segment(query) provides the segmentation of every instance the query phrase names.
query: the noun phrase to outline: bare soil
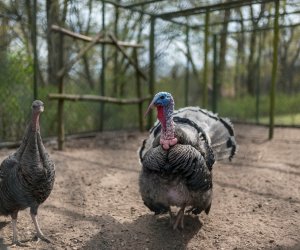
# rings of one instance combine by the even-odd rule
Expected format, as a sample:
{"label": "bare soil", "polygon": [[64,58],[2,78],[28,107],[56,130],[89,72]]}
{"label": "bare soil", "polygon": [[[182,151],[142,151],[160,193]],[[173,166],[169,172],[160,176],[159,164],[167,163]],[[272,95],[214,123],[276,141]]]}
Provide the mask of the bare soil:
{"label": "bare soil", "polygon": [[[43,233],[51,239],[51,243],[31,241],[27,242],[28,247],[23,249],[170,249],[300,249],[300,129],[279,128],[275,129],[275,140],[267,141],[268,132],[267,128],[247,125],[235,125],[239,150],[236,157],[231,163],[217,163],[214,167],[214,196],[210,215],[193,216],[185,215],[185,229],[175,231],[170,227],[168,215],[155,217],[143,204],[138,191],[138,179],[140,168],[137,151],[147,133],[119,132],[103,133],[94,138],[67,141],[67,150],[62,152],[56,151],[53,144],[45,145],[56,164],[56,182],[52,194],[39,210],[39,219]],[[23,240],[31,239],[35,232],[28,211],[20,211],[18,220],[19,237]],[[0,217],[0,249],[22,249],[11,246],[12,230],[9,217]],[[0,151],[0,161],[15,150],[5,149]]]}

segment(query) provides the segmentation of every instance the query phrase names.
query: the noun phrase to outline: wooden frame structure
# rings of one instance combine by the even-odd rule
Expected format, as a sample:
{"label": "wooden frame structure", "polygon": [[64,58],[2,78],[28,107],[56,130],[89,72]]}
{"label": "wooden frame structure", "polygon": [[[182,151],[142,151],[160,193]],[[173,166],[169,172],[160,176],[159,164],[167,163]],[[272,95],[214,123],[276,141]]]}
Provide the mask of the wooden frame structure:
{"label": "wooden frame structure", "polygon": [[[101,85],[102,91],[102,96],[95,96],[83,95],[81,96],[67,95],[63,93],[63,85],[64,75],[80,58],[80,53],[83,54],[96,44],[102,44],[102,59],[105,63],[105,45],[112,45],[117,47],[122,54],[126,57],[125,48],[129,47],[137,49],[145,47],[140,44],[132,44],[116,40],[112,34],[109,38],[104,38],[100,33],[94,38],[82,35],[57,26],[53,26],[52,30],[60,34],[60,57],[58,61],[61,69],[58,73],[59,79],[59,89],[58,94],[49,94],[50,99],[54,100],[58,100],[58,119],[59,127],[58,132],[59,136],[59,149],[63,149],[64,137],[63,110],[63,105],[64,101],[73,101],[82,100],[86,101],[109,102],[119,104],[127,104],[131,103],[139,106],[139,114],[142,113],[141,103],[155,94],[155,25],[158,18],[187,28],[186,35],[187,44],[189,40],[189,31],[197,29],[205,32],[205,42],[209,36],[213,36],[213,68],[214,72],[213,83],[213,94],[212,99],[213,107],[213,111],[217,112],[219,76],[217,67],[218,61],[217,55],[218,51],[217,36],[221,34],[211,33],[209,27],[221,25],[225,22],[211,22],[209,19],[209,13],[213,11],[219,11],[227,9],[264,3],[274,3],[276,12],[272,14],[263,15],[262,18],[274,18],[274,23],[273,27],[266,27],[254,29],[258,31],[269,30],[274,30],[273,51],[273,62],[270,95],[269,128],[269,138],[273,138],[274,126],[275,96],[275,88],[277,76],[276,72],[279,37],[278,29],[283,28],[299,26],[300,22],[290,25],[279,25],[279,17],[287,15],[300,13],[300,11],[278,13],[280,0],[234,0],[221,3],[205,5],[201,0],[201,6],[163,13],[151,12],[146,11],[141,7],[165,1],[166,0],[141,0],[137,3],[123,4],[115,0],[97,0],[102,2],[102,28],[105,32],[105,4],[110,4],[116,7],[126,9],[150,16],[149,49],[149,59],[150,65],[148,78],[144,73],[139,70],[138,64],[137,53],[135,53],[134,60],[127,58],[132,66],[136,69],[137,87],[137,99],[120,100],[104,96],[104,86]],[[63,66],[62,52],[63,36],[68,36],[90,43],[84,49],[80,51],[76,58]],[[36,30],[36,11],[33,11],[32,21],[33,33],[32,31],[34,62],[34,76],[33,81],[34,99],[38,98],[38,87],[37,78],[38,74],[37,63],[37,51]],[[187,17],[194,15],[206,15],[206,23],[199,25],[193,25],[182,21],[178,21],[177,17]],[[185,105],[189,103],[188,97],[189,75],[188,69],[190,61],[187,56],[187,67],[185,81]],[[149,82],[149,97],[141,97],[141,78]],[[202,97],[204,106],[207,99],[207,80],[203,82],[205,90]],[[242,19],[236,18],[229,18],[228,23],[248,21],[252,19],[246,18]],[[105,79],[105,67],[102,67],[101,79],[104,85]],[[148,126],[154,123],[152,113],[149,114]],[[207,57],[209,47],[204,42],[204,50]],[[140,114],[139,122],[140,130],[143,126],[143,121]],[[255,30],[242,30],[244,31],[229,32],[227,33],[252,32]],[[205,80],[207,77],[207,65],[203,72]],[[36,10],[36,0],[33,0],[33,9]],[[260,103],[256,103],[257,108]]]}
{"label": "wooden frame structure", "polygon": [[[113,34],[109,33],[108,35],[109,39],[105,38],[102,32],[99,32],[94,38],[79,34],[55,25],[53,25],[51,30],[60,33],[60,55],[59,62],[60,70],[56,73],[59,80],[58,93],[52,93],[48,94],[49,100],[58,100],[58,149],[63,151],[65,139],[64,124],[64,101],[86,101],[99,102],[102,104],[107,103],[111,103],[121,105],[126,105],[133,104],[138,105],[139,127],[141,132],[144,129],[143,118],[142,104],[151,98],[150,95],[146,97],[142,97],[141,88],[141,84],[140,77],[147,81],[147,76],[142,72],[138,65],[137,49],[145,47],[140,44],[135,44],[119,41],[117,39]],[[81,59],[84,54],[97,44],[106,45],[111,45],[115,46],[135,69],[136,73],[137,91],[137,98],[133,99],[121,99],[98,95],[73,95],[64,93],[64,89],[63,80],[65,75],[73,66],[77,62]],[[80,50],[75,58],[64,64],[63,63],[63,39],[64,35],[87,42],[89,43]],[[131,58],[124,49],[125,47],[134,48],[134,59]],[[104,83],[105,79],[104,74],[104,67],[102,67],[101,82],[101,86],[102,94],[104,94]],[[104,106],[100,105],[100,110],[101,120],[100,129],[103,129]],[[102,58],[106,56],[103,53]]]}
{"label": "wooden frame structure", "polygon": [[[204,62],[203,79],[202,106],[207,109],[208,97],[208,62],[207,58],[209,53],[208,38],[211,35],[209,27],[223,24],[225,22],[210,22],[209,16],[210,12],[236,8],[256,4],[275,3],[275,14],[264,15],[263,18],[274,17],[274,23],[273,27],[266,27],[255,30],[265,30],[269,29],[274,31],[273,46],[273,55],[272,76],[270,94],[269,128],[269,139],[273,138],[274,125],[275,97],[275,87],[277,79],[277,73],[276,71],[278,62],[277,58],[279,38],[279,28],[299,26],[300,23],[287,26],[279,25],[279,16],[300,13],[300,11],[289,13],[279,13],[280,0],[234,0],[221,3],[204,5],[204,3],[197,7],[183,9],[175,11],[159,13],[145,11],[139,7],[165,1],[166,0],[145,0],[138,3],[122,4],[113,0],[101,0],[101,1],[119,8],[127,9],[150,16],[149,54],[149,61],[150,65],[149,76],[149,92],[152,97],[155,93],[155,64],[154,60],[155,52],[155,23],[157,18],[187,27],[186,40],[188,43],[189,29],[204,30]],[[218,61],[217,55],[218,51],[217,40],[217,36],[223,33],[219,33],[217,34],[213,34],[213,69],[214,73],[213,82],[213,92],[212,101],[213,111],[217,113],[217,102],[219,94],[219,73],[217,65]],[[201,15],[205,14],[205,21],[204,25],[192,25],[175,19],[179,17],[187,17],[195,15]],[[185,104],[188,105],[188,90],[189,82],[188,69],[185,77]],[[230,19],[227,23],[236,22],[247,21],[247,19]],[[148,123],[149,127],[153,122],[153,118],[150,114]],[[188,68],[190,62],[188,57],[187,59],[187,70]],[[253,32],[254,30],[246,30],[245,32]],[[226,32],[229,34],[234,32]]]}

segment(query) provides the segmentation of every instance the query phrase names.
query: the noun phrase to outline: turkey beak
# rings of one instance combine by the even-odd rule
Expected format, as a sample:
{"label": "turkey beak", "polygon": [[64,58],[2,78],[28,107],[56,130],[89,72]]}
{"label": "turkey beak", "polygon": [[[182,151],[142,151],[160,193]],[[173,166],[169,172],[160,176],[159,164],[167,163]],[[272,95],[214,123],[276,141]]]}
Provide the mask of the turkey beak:
{"label": "turkey beak", "polygon": [[146,112],[145,112],[144,116],[147,116],[151,109],[153,108],[154,104],[154,100],[153,100],[148,107]]}
{"label": "turkey beak", "polygon": [[40,107],[39,111],[42,112],[44,111],[44,106],[40,106]]}

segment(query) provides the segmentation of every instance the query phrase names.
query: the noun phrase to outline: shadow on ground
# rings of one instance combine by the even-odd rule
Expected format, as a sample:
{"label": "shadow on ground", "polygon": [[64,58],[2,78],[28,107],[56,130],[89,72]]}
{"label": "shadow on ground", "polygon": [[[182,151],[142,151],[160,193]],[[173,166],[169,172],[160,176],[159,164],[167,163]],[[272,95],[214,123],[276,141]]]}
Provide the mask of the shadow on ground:
{"label": "shadow on ground", "polygon": [[143,215],[131,223],[124,223],[122,224],[118,222],[111,217],[106,217],[104,218],[106,222],[104,225],[103,230],[93,237],[90,241],[85,244],[84,249],[157,249],[159,243],[159,249],[186,249],[187,244],[200,229],[201,229],[202,225],[198,218],[190,216],[185,216],[185,229],[181,230],[173,230],[169,224],[169,218],[166,216],[159,218],[157,218],[152,215]]}
{"label": "shadow on ground", "polygon": [[[5,243],[4,245],[4,240],[0,235],[0,250],[4,250],[9,249],[6,247],[8,247]],[[0,230],[9,224],[9,222],[0,222]]]}
{"label": "shadow on ground", "polygon": [[201,228],[202,224],[197,216],[185,215],[185,228],[181,230],[173,230],[170,224],[168,215],[159,217],[152,215],[142,215],[132,222],[127,222],[121,223],[113,218],[112,216],[106,215],[88,216],[64,209],[59,209],[54,206],[46,206],[54,211],[73,218],[75,220],[87,221],[95,223],[99,226],[99,232],[83,245],[81,249],[150,249],[157,249],[159,243],[159,249],[185,249],[188,243]]}

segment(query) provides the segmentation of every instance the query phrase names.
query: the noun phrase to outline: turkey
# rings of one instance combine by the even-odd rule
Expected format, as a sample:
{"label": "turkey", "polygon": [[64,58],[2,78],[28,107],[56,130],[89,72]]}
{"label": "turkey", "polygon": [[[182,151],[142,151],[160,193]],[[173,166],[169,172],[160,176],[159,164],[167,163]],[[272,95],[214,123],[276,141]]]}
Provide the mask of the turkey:
{"label": "turkey", "polygon": [[[172,95],[166,92],[159,92],[154,97],[146,113],[147,114],[152,107],[156,107],[158,120],[150,131],[149,137],[143,141],[142,147],[139,150],[139,156],[142,167],[139,179],[139,185],[141,196],[146,206],[156,214],[169,213],[173,224],[174,229],[184,226],[184,216],[185,210],[194,214],[200,214],[203,210],[207,214],[209,213],[212,201],[212,167],[216,160],[229,159],[230,161],[235,154],[237,146],[235,140],[233,127],[228,119],[224,119],[208,111],[195,107],[187,107],[174,111],[174,101]],[[171,209],[172,205],[179,208],[175,218],[173,216]]]}
{"label": "turkey", "polygon": [[13,229],[13,244],[18,245],[22,244],[18,241],[17,228],[17,220],[18,212],[27,208],[30,208],[30,214],[36,230],[36,238],[49,242],[40,229],[37,218],[38,206],[47,199],[50,194],[54,184],[55,174],[55,168],[54,164],[50,159],[44,147],[40,133],[39,118],[44,109],[44,105],[42,101],[36,100],[32,104],[32,116],[31,121],[27,127],[22,143],[16,152],[6,158],[0,165],[0,215],[11,216]]}

